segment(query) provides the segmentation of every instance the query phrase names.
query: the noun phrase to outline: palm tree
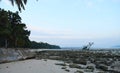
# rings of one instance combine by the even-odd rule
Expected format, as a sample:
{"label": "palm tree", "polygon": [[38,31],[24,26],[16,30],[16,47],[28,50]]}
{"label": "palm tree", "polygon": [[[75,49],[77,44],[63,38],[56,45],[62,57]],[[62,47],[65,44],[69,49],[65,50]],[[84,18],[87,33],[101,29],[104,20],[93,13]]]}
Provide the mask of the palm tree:
{"label": "palm tree", "polygon": [[27,0],[9,0],[14,7],[14,2],[16,4],[19,10],[20,12],[21,10],[21,8],[25,10],[24,4],[25,6],[27,2]]}
{"label": "palm tree", "polygon": [[[24,4],[25,6],[27,2],[27,0],[9,0],[14,7],[14,2],[16,4],[20,12],[21,12],[21,9],[24,9],[25,10]],[[1,1],[2,0],[0,0],[0,1]]]}

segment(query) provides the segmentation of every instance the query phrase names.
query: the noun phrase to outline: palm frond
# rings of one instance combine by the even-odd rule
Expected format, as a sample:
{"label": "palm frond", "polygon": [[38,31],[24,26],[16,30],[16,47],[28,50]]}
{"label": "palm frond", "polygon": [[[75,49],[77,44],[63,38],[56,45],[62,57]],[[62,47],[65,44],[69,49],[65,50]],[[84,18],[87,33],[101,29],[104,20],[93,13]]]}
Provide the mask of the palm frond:
{"label": "palm frond", "polygon": [[28,3],[27,2],[27,0],[23,0],[24,4]]}
{"label": "palm frond", "polygon": [[14,7],[14,0],[10,0],[11,3]]}
{"label": "palm frond", "polygon": [[21,12],[21,9],[25,10],[24,4],[25,6],[27,2],[27,0],[9,0],[14,7],[14,2],[16,4],[20,12]]}

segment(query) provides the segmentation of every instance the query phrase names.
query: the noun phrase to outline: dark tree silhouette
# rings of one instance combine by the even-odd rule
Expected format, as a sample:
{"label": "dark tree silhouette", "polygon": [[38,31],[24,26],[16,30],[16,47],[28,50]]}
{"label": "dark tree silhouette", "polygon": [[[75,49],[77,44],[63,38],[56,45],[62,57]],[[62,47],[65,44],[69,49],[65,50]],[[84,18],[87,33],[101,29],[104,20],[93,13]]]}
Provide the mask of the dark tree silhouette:
{"label": "dark tree silhouette", "polygon": [[9,11],[6,11],[2,9],[0,9],[0,46],[3,47],[5,46],[6,48],[9,47],[27,47],[25,46],[28,41],[29,43],[29,39],[30,31],[26,30],[26,25],[25,24],[21,22],[21,18],[18,13],[19,12],[13,13]]}
{"label": "dark tree silhouette", "polygon": [[[27,4],[27,0],[9,0],[14,7],[14,4],[16,4],[20,12],[21,12],[21,9],[25,10],[25,5]],[[0,1],[1,1],[2,0],[0,0]]]}
{"label": "dark tree silhouette", "polygon": [[20,12],[21,10],[21,8],[25,10],[25,6],[27,2],[27,0],[9,0],[14,7],[14,2],[16,4],[19,10]]}

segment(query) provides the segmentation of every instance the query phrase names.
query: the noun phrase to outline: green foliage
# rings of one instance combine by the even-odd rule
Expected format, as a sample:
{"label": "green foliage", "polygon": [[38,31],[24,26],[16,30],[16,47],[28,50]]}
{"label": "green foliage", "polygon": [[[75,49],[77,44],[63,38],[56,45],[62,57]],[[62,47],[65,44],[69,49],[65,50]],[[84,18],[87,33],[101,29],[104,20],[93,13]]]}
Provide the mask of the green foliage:
{"label": "green foliage", "polygon": [[29,39],[30,31],[26,29],[27,27],[25,26],[27,25],[21,22],[21,18],[18,13],[19,12],[12,13],[14,12],[8,11],[3,10],[5,9],[0,9],[0,47],[7,47],[5,48],[10,47],[14,47],[15,49],[15,47],[19,48],[17,47],[22,48],[37,48],[52,49],[59,49],[60,47],[55,45],[51,45],[47,43],[43,43],[43,42],[38,43],[34,41],[30,41]]}
{"label": "green foliage", "polygon": [[56,45],[51,45],[47,43],[39,42],[40,43],[33,41],[31,41],[30,48],[37,48],[35,49],[39,48],[38,49],[42,48],[45,49],[60,49],[60,47]]}
{"label": "green foliage", "polygon": [[[27,0],[7,0],[10,1],[13,6],[15,5],[13,4],[16,4],[20,12],[21,12],[21,9],[24,9],[25,11],[25,5],[27,4]],[[0,1],[1,1],[2,0],[0,0]]]}
{"label": "green foliage", "polygon": [[29,39],[30,31],[26,30],[26,25],[25,24],[21,22],[21,18],[18,13],[19,12],[12,13],[14,12],[8,11],[6,11],[2,9],[0,9],[0,47],[5,47],[6,44],[6,47],[28,47],[30,42]]}

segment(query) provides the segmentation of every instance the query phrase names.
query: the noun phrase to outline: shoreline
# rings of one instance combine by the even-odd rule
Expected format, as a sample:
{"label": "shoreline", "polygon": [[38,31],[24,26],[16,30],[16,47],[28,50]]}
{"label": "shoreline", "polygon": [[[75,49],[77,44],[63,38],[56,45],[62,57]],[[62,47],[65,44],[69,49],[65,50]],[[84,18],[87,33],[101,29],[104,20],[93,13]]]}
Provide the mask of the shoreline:
{"label": "shoreline", "polygon": [[[8,61],[7,62],[5,61],[2,64],[0,64],[0,72],[2,72],[2,73],[6,73],[6,72],[3,72],[1,71],[1,69],[3,69],[2,66],[3,65],[4,68],[4,64],[6,66],[6,68],[8,68],[9,66],[6,66],[6,65],[13,64],[13,66],[14,66],[14,63],[17,64],[15,65],[16,67],[12,67],[13,69],[9,69],[11,71],[12,70],[12,72],[11,73],[13,72],[13,73],[16,73],[14,72],[14,69],[16,69],[16,67],[19,67],[20,65],[23,65],[21,67],[24,67],[25,65],[26,69],[29,69],[29,67],[26,67],[26,66],[30,65],[32,68],[30,68],[30,69],[34,69],[35,71],[39,69],[39,67],[42,67],[43,70],[40,69],[40,71],[43,71],[42,73],[44,73],[44,71],[43,70],[51,70],[51,68],[53,65],[54,69],[52,69],[51,73],[59,73],[59,72],[57,72],[56,70],[60,70],[60,73],[66,73],[66,72],[69,72],[69,73],[101,73],[102,72],[102,73],[119,73],[120,71],[119,68],[120,68],[120,59],[119,59],[120,56],[118,51],[118,54],[114,52],[113,53],[111,51],[106,52],[106,51],[103,51],[101,52],[101,51],[86,51],[84,50],[84,51],[73,51],[73,50],[70,50],[68,51],[68,50],[65,50],[65,51],[58,51],[58,50],[55,51],[55,50],[53,51],[53,50],[43,50],[43,51],[34,52],[35,53],[34,56],[31,57],[29,55],[24,56],[22,55],[22,58],[21,59],[13,60],[12,61]],[[24,70],[25,72],[22,73],[26,73],[26,72],[29,72],[29,70],[28,71]],[[59,67],[59,69],[58,68],[56,69],[56,67]],[[49,73],[49,72],[45,72],[45,73]],[[40,66],[38,66],[38,63]],[[31,72],[31,73],[34,73],[34,72]],[[14,57],[13,55],[12,57]],[[12,65],[10,65],[11,67]],[[33,68],[34,66],[35,68]],[[7,69],[5,69],[6,71]],[[56,71],[54,72],[54,70]],[[46,67],[43,67],[46,66]],[[65,72],[62,71],[65,71]],[[28,56],[26,57],[26,56]],[[61,62],[63,62],[61,63]],[[56,63],[58,63],[56,64]],[[18,69],[20,69],[18,68]],[[61,71],[61,70],[63,70]],[[30,52],[29,52],[30,53]],[[8,56],[9,57],[9,56]],[[4,58],[4,57],[3,57]],[[25,57],[25,58],[24,57]],[[17,65],[17,66],[16,65]],[[3,71],[4,71],[4,70]],[[20,71],[20,70],[19,70]],[[8,72],[9,73],[9,72]],[[18,72],[19,73],[19,72]]]}

